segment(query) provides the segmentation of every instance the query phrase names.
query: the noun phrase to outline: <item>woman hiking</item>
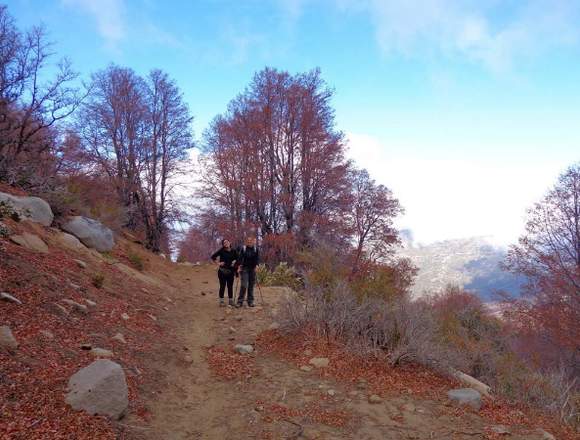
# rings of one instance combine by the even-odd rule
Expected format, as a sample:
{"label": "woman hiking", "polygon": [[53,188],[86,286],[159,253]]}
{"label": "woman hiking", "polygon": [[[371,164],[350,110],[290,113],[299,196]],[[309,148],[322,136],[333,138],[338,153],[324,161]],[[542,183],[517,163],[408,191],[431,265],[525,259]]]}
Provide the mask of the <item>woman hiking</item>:
{"label": "woman hiking", "polygon": [[219,302],[220,306],[225,306],[224,297],[224,293],[227,284],[228,292],[228,304],[234,307],[233,288],[235,273],[234,264],[238,257],[236,250],[232,249],[230,241],[225,238],[222,242],[222,247],[211,256],[211,260],[218,266],[218,278],[220,286],[219,289]]}

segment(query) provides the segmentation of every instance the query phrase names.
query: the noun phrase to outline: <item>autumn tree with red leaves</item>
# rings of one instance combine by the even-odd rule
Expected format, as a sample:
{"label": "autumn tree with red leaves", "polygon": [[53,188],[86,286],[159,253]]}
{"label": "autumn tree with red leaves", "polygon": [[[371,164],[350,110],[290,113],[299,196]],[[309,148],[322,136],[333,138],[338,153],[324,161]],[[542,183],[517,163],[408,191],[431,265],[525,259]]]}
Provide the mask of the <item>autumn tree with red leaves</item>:
{"label": "autumn tree with red leaves", "polygon": [[532,331],[546,341],[546,345],[559,348],[564,361],[577,366],[580,358],[580,271],[580,164],[574,164],[560,175],[557,183],[540,202],[536,203],[529,211],[524,235],[519,240],[518,245],[512,246],[507,256],[506,267],[513,272],[525,275],[528,280],[525,291],[528,299],[515,302],[515,306],[511,311],[525,330]]}

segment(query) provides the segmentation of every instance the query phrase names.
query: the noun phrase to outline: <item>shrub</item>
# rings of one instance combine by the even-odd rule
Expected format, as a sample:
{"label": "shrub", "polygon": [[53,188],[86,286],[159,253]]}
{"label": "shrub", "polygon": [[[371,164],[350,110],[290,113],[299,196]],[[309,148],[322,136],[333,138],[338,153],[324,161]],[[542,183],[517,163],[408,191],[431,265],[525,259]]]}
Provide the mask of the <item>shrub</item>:
{"label": "shrub", "polygon": [[0,222],[0,238],[5,238],[9,236],[10,234],[10,230],[4,223]]}
{"label": "shrub", "polygon": [[102,274],[101,273],[93,275],[92,279],[92,283],[97,289],[101,289],[103,287],[105,279],[105,276]]}
{"label": "shrub", "polygon": [[136,269],[140,271],[144,271],[145,265],[143,259],[141,256],[135,253],[131,252],[129,252],[128,256],[127,256],[132,266]]}
{"label": "shrub", "polygon": [[302,285],[301,279],[294,269],[284,262],[281,262],[272,272],[263,264],[258,266],[256,270],[257,279],[258,283],[264,286],[286,286],[296,290],[300,289]]}

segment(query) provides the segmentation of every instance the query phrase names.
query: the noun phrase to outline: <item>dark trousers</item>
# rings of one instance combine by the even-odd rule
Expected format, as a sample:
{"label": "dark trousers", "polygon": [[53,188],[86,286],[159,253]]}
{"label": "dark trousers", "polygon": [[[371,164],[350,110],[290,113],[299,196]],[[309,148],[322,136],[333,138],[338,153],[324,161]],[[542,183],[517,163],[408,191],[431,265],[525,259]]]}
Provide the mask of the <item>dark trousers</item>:
{"label": "dark trousers", "polygon": [[243,304],[247,291],[247,300],[248,304],[253,304],[254,300],[254,287],[256,280],[256,274],[255,269],[242,269],[240,276],[241,278],[241,285],[238,299],[238,303]]}
{"label": "dark trousers", "polygon": [[224,299],[224,293],[227,284],[228,292],[228,298],[233,299],[234,269],[218,269],[218,277],[220,286],[219,289],[219,297]]}

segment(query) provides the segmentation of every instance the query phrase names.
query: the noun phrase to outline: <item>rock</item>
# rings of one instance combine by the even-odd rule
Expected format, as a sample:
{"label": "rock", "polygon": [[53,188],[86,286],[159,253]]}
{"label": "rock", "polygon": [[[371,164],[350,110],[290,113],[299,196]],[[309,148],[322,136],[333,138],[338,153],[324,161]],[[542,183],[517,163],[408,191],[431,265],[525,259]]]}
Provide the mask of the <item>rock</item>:
{"label": "rock", "polygon": [[[82,250],[86,248],[76,237],[70,234],[62,232],[56,236],[56,237],[60,244],[67,248],[71,250]],[[82,260],[75,260],[77,263]]]}
{"label": "rock", "polygon": [[243,317],[241,316],[237,316],[236,319],[238,321],[242,321]]}
{"label": "rock", "polygon": [[191,364],[195,361],[194,360],[191,355],[188,355],[184,356],[184,361],[187,363]]}
{"label": "rock", "polygon": [[278,330],[280,328],[280,324],[276,322],[274,322],[269,326],[269,330]]}
{"label": "rock", "polygon": [[53,223],[54,216],[50,206],[46,201],[37,197],[24,197],[11,195],[6,193],[0,192],[0,202],[3,202],[8,205],[17,213],[19,217],[41,224],[45,226],[49,226]]}
{"label": "rock", "polygon": [[74,410],[83,410],[92,415],[105,415],[119,420],[124,414],[128,406],[128,390],[125,375],[120,365],[109,360],[102,359],[95,361],[88,366],[80,370],[69,379],[68,386],[69,391],[65,400]]}
{"label": "rock", "polygon": [[149,318],[153,320],[153,321],[157,321],[157,317],[155,317],[155,316],[151,314],[147,314]]}
{"label": "rock", "polygon": [[502,435],[509,435],[511,434],[510,429],[503,425],[499,425],[491,427],[491,431],[492,431],[497,434]]}
{"label": "rock", "polygon": [[85,298],[84,300],[90,308],[91,307],[96,307],[97,305],[97,303],[89,299]]}
{"label": "rock", "polygon": [[5,326],[0,326],[0,348],[4,348],[12,350],[15,350],[19,345],[11,330],[9,326],[3,325]]}
{"label": "rock", "polygon": [[126,344],[126,341],[123,334],[121,333],[116,333],[112,338],[112,339],[122,343],[125,344]]}
{"label": "rock", "polygon": [[469,406],[476,410],[480,409],[482,405],[482,401],[481,394],[476,390],[469,388],[465,388],[461,389],[456,389],[448,391],[448,398],[455,403],[461,406]]}
{"label": "rock", "polygon": [[80,268],[85,269],[87,268],[87,263],[84,262],[84,261],[76,259],[74,259],[74,260]]}
{"label": "rock", "polygon": [[25,232],[20,235],[14,235],[10,236],[10,240],[19,245],[27,249],[40,253],[48,253],[48,247],[42,239],[36,235]]}
{"label": "rock", "polygon": [[62,229],[76,236],[82,243],[88,247],[93,248],[100,252],[107,252],[111,251],[114,245],[114,239],[112,231],[96,220],[80,216],[69,217],[67,222],[62,227]]}
{"label": "rock", "polygon": [[406,404],[402,405],[402,410],[407,412],[411,412],[412,413],[416,411],[416,408],[414,404],[410,403],[404,403]]}
{"label": "rock", "polygon": [[313,368],[310,366],[309,366],[303,365],[305,366],[301,366],[300,369],[301,370],[305,372],[309,372],[312,371]]}
{"label": "rock", "polygon": [[368,397],[368,402],[372,404],[379,404],[383,402],[383,399],[379,396],[375,394],[373,394]]}
{"label": "rock", "polygon": [[122,319],[125,320],[129,320],[130,318],[128,314],[126,313],[122,313],[121,316]]}
{"label": "rock", "polygon": [[556,440],[556,439],[553,435],[546,431],[542,429],[538,429],[537,431],[539,435],[541,435],[543,440]]}
{"label": "rock", "polygon": [[90,352],[93,356],[101,358],[109,358],[113,356],[114,354],[112,351],[96,347],[90,350]]}
{"label": "rock", "polygon": [[55,338],[54,334],[50,331],[46,330],[42,330],[41,329],[40,334],[47,339],[52,340]]}
{"label": "rock", "polygon": [[355,398],[359,396],[359,393],[358,392],[353,390],[354,391],[350,391],[348,394],[350,397]]}
{"label": "rock", "polygon": [[327,392],[328,395],[332,397],[336,395],[336,391],[333,389],[329,389]]}
{"label": "rock", "polygon": [[317,368],[324,368],[328,367],[329,363],[329,359],[327,358],[313,358],[308,362],[312,365]]}
{"label": "rock", "polygon": [[15,303],[21,305],[22,303],[20,300],[15,297],[11,295],[6,292],[0,292],[0,299],[6,301]]}
{"label": "rock", "polygon": [[236,329],[233,327],[229,327],[228,331],[229,331],[230,334],[234,334],[236,333]]}
{"label": "rock", "polygon": [[248,354],[253,352],[255,350],[254,349],[252,345],[248,345],[238,344],[234,346],[234,349],[237,353],[242,354]]}
{"label": "rock", "polygon": [[88,308],[86,305],[80,304],[70,299],[63,299],[62,301],[68,305],[72,306],[73,309],[83,314],[88,314],[89,312]]}
{"label": "rock", "polygon": [[259,405],[255,407],[255,411],[259,412],[263,412],[265,408],[264,407],[263,405]]}

